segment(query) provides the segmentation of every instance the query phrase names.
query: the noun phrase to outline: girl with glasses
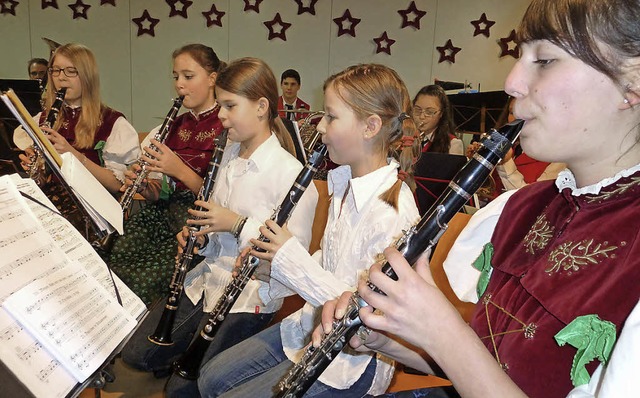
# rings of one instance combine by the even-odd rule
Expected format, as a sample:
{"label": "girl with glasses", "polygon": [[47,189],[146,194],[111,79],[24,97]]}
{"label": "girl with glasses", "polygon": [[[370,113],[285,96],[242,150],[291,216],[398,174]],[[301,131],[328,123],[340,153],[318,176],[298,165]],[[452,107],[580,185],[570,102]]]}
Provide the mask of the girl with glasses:
{"label": "girl with glasses", "polygon": [[[40,125],[44,122],[55,99],[56,92],[62,88],[67,89],[64,99],[64,103],[53,126],[42,128],[58,153],[62,154],[70,151],[113,195],[119,191],[124,181],[124,172],[129,165],[136,161],[140,153],[138,134],[122,113],[108,107],[102,103],[100,96],[100,86],[97,62],[91,50],[83,45],[71,43],[58,47],[52,56],[48,74],[44,111],[33,117]],[[18,147],[28,152],[19,156],[26,170],[31,162],[30,154],[32,142],[21,127],[14,132],[14,141]]]}
{"label": "girl with glasses", "polygon": [[456,135],[453,119],[452,108],[443,88],[436,85],[429,85],[420,89],[413,100],[413,118],[418,128],[422,143],[422,153],[427,152],[446,153],[460,155],[464,155],[463,143]]}

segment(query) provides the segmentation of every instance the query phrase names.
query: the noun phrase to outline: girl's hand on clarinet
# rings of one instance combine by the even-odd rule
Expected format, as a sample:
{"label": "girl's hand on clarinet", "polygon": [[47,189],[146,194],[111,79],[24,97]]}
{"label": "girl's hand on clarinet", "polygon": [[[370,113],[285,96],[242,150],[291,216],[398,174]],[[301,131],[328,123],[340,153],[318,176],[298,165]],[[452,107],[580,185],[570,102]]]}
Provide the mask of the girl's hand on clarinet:
{"label": "girl's hand on clarinet", "polygon": [[185,166],[179,156],[177,155],[167,146],[152,138],[150,142],[156,146],[157,150],[154,150],[150,147],[144,147],[144,153],[141,158],[148,163],[147,169],[154,172],[159,172],[175,178],[179,179],[180,173]]}
{"label": "girl's hand on clarinet", "polygon": [[386,258],[399,278],[396,282],[381,271],[381,264],[374,264],[369,271],[369,281],[385,294],[377,293],[369,287],[366,281],[360,280],[358,286],[359,295],[370,305],[361,308],[359,313],[361,321],[368,327],[395,335],[416,346],[425,348],[425,344],[429,344],[438,341],[438,337],[444,333],[449,333],[449,328],[457,326],[456,322],[464,322],[457,311],[437,287],[430,272],[427,255],[423,253],[417,261],[415,270],[411,267],[403,256],[394,248],[387,248],[384,252]]}
{"label": "girl's hand on clarinet", "polygon": [[270,219],[265,222],[265,225],[260,227],[259,231],[269,241],[265,242],[255,239],[251,239],[250,243],[255,246],[264,250],[266,252],[252,251],[251,254],[263,260],[272,261],[275,254],[293,235],[288,229],[286,224],[281,227],[274,221]]}
{"label": "girl's hand on clarinet", "polygon": [[[349,291],[345,291],[338,299],[327,301],[323,306],[321,317],[321,321],[312,334],[312,339],[311,343],[315,348],[319,347],[323,338],[333,330],[333,322],[342,319],[349,304],[353,293]],[[387,336],[369,329],[363,333],[359,331],[349,340],[349,345],[357,351],[362,352],[367,352],[378,349],[388,340]]]}
{"label": "girl's hand on clarinet", "polygon": [[24,171],[29,171],[30,166],[32,162],[31,158],[35,155],[35,150],[31,147],[29,147],[24,150],[24,154],[19,154],[19,158],[21,162],[21,167],[22,167]]}
{"label": "girl's hand on clarinet", "polygon": [[[55,130],[45,127],[41,127],[42,130],[47,133],[47,137],[54,147],[57,152],[61,154],[68,152],[73,152],[77,157],[78,151],[70,145],[66,139]],[[79,160],[83,158],[78,157]]]}
{"label": "girl's hand on clarinet", "polygon": [[[176,237],[178,244],[178,253],[180,254],[184,252],[184,248],[186,247],[188,239],[190,235],[190,231],[187,226],[183,226],[182,230],[176,235]],[[196,236],[196,243],[194,247],[193,254],[198,254],[199,250],[204,244],[205,240],[204,236]]]}
{"label": "girl's hand on clarinet", "polygon": [[239,215],[232,211],[224,207],[218,205],[214,203],[196,200],[194,204],[204,209],[200,211],[193,209],[188,210],[189,214],[195,217],[187,220],[187,224],[204,226],[206,226],[196,233],[196,236],[204,235],[210,232],[230,232]]}

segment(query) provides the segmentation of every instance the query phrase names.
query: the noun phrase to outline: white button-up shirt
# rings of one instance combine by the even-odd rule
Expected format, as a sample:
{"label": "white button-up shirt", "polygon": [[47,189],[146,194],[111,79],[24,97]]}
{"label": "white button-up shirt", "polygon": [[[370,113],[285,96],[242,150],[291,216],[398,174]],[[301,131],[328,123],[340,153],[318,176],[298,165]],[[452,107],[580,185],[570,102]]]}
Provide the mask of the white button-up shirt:
{"label": "white button-up shirt", "polygon": [[[329,194],[333,197],[329,210],[328,220],[321,245],[322,249],[310,256],[303,246],[295,239],[288,240],[276,254],[272,264],[270,285],[264,284],[260,291],[262,298],[273,299],[290,294],[289,288],[298,293],[307,301],[303,308],[282,321],[281,334],[284,351],[289,359],[295,362],[299,361],[310,338],[311,333],[318,323],[322,305],[328,300],[337,298],[344,290],[355,290],[358,279],[375,261],[378,254],[393,243],[401,234],[418,220],[419,216],[412,192],[404,183],[399,196],[397,211],[378,198],[397,181],[397,163],[393,160],[391,164],[359,178],[352,178],[349,166],[342,166],[329,172],[328,181]],[[370,354],[346,350],[338,355],[318,379],[323,383],[337,389],[347,389],[357,381],[364,372],[372,357]],[[375,376],[369,393],[376,395],[385,391],[391,379],[393,369],[392,360],[378,356]],[[342,205],[342,199],[349,186],[351,187]]]}
{"label": "white button-up shirt", "polygon": [[[200,252],[207,258],[187,274],[185,281],[185,293],[194,304],[198,302],[204,293],[204,312],[210,312],[222,295],[226,286],[232,281],[231,272],[241,249],[249,245],[249,239],[260,237],[259,228],[267,219],[271,218],[277,206],[281,204],[303,166],[281,146],[273,134],[247,159],[238,158],[240,143],[229,142],[225,150],[212,195],[211,201],[248,218],[238,239],[234,238],[229,232],[209,234],[209,244]],[[318,194],[315,185],[311,183],[301,198],[288,223],[288,229],[299,240],[304,248],[309,247]],[[262,301],[258,295],[259,282],[251,279],[245,287],[230,312],[271,313],[279,309],[282,304],[282,298],[274,300]]]}

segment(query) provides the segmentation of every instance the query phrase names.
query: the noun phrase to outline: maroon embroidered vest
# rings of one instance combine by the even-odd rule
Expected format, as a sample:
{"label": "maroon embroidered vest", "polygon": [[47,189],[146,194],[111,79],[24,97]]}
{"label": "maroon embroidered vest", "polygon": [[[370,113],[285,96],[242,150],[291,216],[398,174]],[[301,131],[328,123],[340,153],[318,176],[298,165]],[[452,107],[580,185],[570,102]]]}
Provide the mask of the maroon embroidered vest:
{"label": "maroon embroidered vest", "polygon": [[[98,155],[98,151],[94,149],[95,145],[101,141],[106,141],[112,132],[115,121],[120,117],[124,117],[124,114],[107,107],[102,107],[101,114],[101,120],[95,135],[94,140],[90,148],[78,149],[75,144],[76,137],[75,133],[75,129],[80,117],[82,108],[72,108],[68,106],[63,106],[61,110],[61,115],[63,119],[60,127],[57,131],[66,139],[68,143],[78,150],[94,163],[100,164],[100,160]],[[46,114],[44,111],[40,117],[39,123],[42,124],[46,119]]]}
{"label": "maroon embroidered vest", "polygon": [[[215,146],[214,141],[216,137],[223,129],[222,122],[218,119],[219,105],[215,108],[202,114],[197,117],[191,112],[184,113],[177,117],[171,127],[165,143],[170,148],[193,170],[200,176],[204,178]],[[176,180],[176,190],[182,190],[189,189],[181,182]]]}
{"label": "maroon embroidered vest", "polygon": [[[471,324],[491,353],[497,357],[508,375],[531,397],[564,397],[573,388],[569,373],[577,349],[569,345],[559,346],[554,339],[555,335],[578,316],[596,314],[602,319],[615,323],[618,335],[625,320],[637,302],[640,295],[640,243],[638,225],[640,218],[640,171],[632,175],[604,188],[596,195],[572,196],[568,188],[559,194],[554,181],[534,183],[522,189],[510,198],[498,222],[492,240],[495,250],[491,263],[494,268],[488,287],[476,308]],[[586,368],[591,375],[600,362],[594,360]],[[491,340],[488,321],[494,336]]]}

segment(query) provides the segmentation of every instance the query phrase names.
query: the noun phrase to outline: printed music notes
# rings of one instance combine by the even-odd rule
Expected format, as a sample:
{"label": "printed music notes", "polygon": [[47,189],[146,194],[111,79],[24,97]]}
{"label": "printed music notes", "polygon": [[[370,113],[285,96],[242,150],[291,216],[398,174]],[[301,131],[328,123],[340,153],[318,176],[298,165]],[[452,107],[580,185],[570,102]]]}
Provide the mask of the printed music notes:
{"label": "printed music notes", "polygon": [[111,276],[104,262],[77,230],[64,218],[37,203],[22,197],[20,192],[26,193],[48,207],[55,208],[32,180],[13,175],[0,177],[0,359],[35,397],[64,397],[99,368],[136,325],[136,319],[146,311],[144,303],[114,275],[124,306],[118,304]]}

